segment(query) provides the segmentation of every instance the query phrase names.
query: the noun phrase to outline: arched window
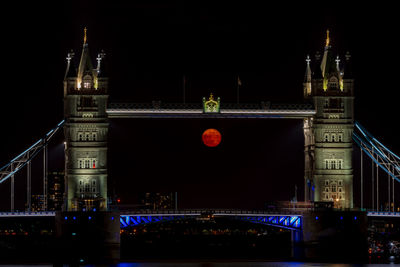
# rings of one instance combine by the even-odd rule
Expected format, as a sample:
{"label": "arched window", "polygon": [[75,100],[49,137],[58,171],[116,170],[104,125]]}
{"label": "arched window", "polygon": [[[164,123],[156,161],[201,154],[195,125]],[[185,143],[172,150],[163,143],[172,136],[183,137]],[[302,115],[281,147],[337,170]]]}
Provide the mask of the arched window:
{"label": "arched window", "polygon": [[330,134],[326,133],[324,135],[324,140],[325,142],[329,142],[329,135]]}
{"label": "arched window", "polygon": [[332,134],[332,142],[336,142],[336,135],[334,134]]}
{"label": "arched window", "polygon": [[342,169],[342,162],[340,159],[338,162],[338,169]]}
{"label": "arched window", "polygon": [[325,169],[329,169],[329,161],[327,160],[325,160]]}
{"label": "arched window", "polygon": [[328,88],[331,89],[337,89],[338,87],[338,79],[335,77],[331,77],[329,80],[328,84]]}
{"label": "arched window", "polygon": [[92,140],[95,141],[96,141],[97,137],[97,135],[98,134],[94,133],[92,135]]}
{"label": "arched window", "polygon": [[343,134],[338,134],[338,142],[342,142],[343,140]]}
{"label": "arched window", "polygon": [[336,162],[337,161],[333,160],[331,162],[331,169],[336,169]]}
{"label": "arched window", "polygon": [[80,131],[80,133],[78,133],[78,139],[79,141],[83,141],[83,135]]}
{"label": "arched window", "polygon": [[91,76],[90,75],[86,75],[85,77],[84,75],[83,82],[83,88],[88,89],[92,88],[92,83],[93,81]]}

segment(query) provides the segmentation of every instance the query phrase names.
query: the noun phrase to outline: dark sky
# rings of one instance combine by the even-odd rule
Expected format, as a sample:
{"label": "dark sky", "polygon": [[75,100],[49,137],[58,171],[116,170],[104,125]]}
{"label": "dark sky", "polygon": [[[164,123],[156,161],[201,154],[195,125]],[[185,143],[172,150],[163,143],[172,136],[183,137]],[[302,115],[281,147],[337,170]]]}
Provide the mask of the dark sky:
{"label": "dark sky", "polygon": [[[84,27],[88,27],[88,43],[93,59],[102,48],[107,54],[107,65],[110,72],[110,101],[149,102],[153,100],[168,102],[182,102],[182,74],[188,76],[187,102],[199,102],[211,92],[220,97],[222,102],[235,102],[235,76],[240,75],[242,81],[241,102],[257,102],[269,100],[284,102],[298,102],[302,100],[302,83],[304,75],[306,55],[323,49],[326,28],[330,29],[332,46],[341,56],[347,51],[351,51],[356,84],[355,117],[381,141],[400,154],[400,142],[396,131],[398,108],[398,66],[399,58],[397,37],[398,33],[397,15],[393,6],[377,5],[350,6],[344,2],[326,5],[303,1],[297,5],[284,1],[280,4],[259,5],[258,1],[216,4],[212,1],[182,1],[167,2],[143,1],[70,1],[49,5],[36,2],[12,4],[2,9],[6,15],[0,18],[2,29],[2,76],[0,114],[1,122],[0,165],[3,165],[43,135],[63,118],[63,100],[62,81],[65,69],[65,56],[71,48],[80,55]],[[272,199],[287,200],[293,196],[293,188],[296,183],[302,197],[303,165],[303,139],[300,121],[204,120],[151,120],[112,121],[110,135],[110,177],[114,177],[116,189],[123,199],[133,200],[135,194],[145,191],[179,191],[182,207],[262,207],[263,203]],[[210,127],[218,128],[222,133],[222,143],[217,149],[209,149],[201,145],[201,132]],[[58,143],[53,146],[54,167],[60,166],[62,150]],[[0,190],[8,191],[8,184],[2,184]]]}

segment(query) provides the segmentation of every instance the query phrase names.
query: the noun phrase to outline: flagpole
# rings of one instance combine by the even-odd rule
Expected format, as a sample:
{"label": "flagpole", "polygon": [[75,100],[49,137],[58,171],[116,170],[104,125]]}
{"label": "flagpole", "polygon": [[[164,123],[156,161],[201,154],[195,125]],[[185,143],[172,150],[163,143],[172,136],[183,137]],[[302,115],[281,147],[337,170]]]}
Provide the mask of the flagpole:
{"label": "flagpole", "polygon": [[237,77],[237,104],[239,104],[239,91],[241,83],[239,76],[238,74]]}
{"label": "flagpole", "polygon": [[184,98],[186,98],[185,94],[186,86],[186,79],[184,74],[183,77],[183,103],[185,104],[186,103],[186,99]]}

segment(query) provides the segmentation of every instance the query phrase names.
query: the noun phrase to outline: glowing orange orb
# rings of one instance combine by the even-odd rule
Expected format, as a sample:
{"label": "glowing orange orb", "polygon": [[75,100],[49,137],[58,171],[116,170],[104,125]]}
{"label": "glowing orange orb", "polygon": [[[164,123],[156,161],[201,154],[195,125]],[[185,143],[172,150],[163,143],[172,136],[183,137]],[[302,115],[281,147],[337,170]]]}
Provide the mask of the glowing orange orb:
{"label": "glowing orange orb", "polygon": [[202,137],[203,142],[206,146],[211,147],[216,147],[221,141],[221,135],[219,131],[215,129],[207,129],[207,130],[203,132]]}

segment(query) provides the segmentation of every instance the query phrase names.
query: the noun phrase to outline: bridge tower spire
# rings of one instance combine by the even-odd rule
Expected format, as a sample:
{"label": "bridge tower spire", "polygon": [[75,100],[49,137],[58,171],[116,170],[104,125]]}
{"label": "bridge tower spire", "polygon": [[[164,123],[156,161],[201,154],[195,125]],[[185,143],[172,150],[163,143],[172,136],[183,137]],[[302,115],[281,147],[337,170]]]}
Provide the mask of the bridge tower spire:
{"label": "bridge tower spire", "polygon": [[[353,176],[352,153],[352,136],[354,125],[354,91],[353,80],[349,74],[344,73],[345,69],[341,69],[339,57],[334,57],[331,48],[331,39],[327,30],[327,37],[323,57],[319,65],[314,68],[311,80],[311,94],[305,94],[305,98],[313,102],[317,113],[314,117],[305,119],[304,124],[305,146],[305,192],[306,200],[323,201],[333,201],[336,208],[353,208]],[[349,55],[345,63],[348,65]],[[304,87],[309,84],[305,82]]]}
{"label": "bridge tower spire", "polygon": [[85,27],[84,35],[84,39],[80,61],[77,69],[74,63],[72,53],[68,54],[67,60],[68,64],[64,81],[64,114],[66,122],[64,128],[66,142],[65,149],[65,174],[66,190],[65,194],[66,204],[65,208],[67,211],[96,210],[107,210],[107,148],[108,120],[106,109],[108,98],[108,79],[105,75],[104,66],[100,68],[100,62],[104,59],[105,53],[99,55],[97,68],[93,68],[92,61],[89,52],[87,38],[87,32]]}

